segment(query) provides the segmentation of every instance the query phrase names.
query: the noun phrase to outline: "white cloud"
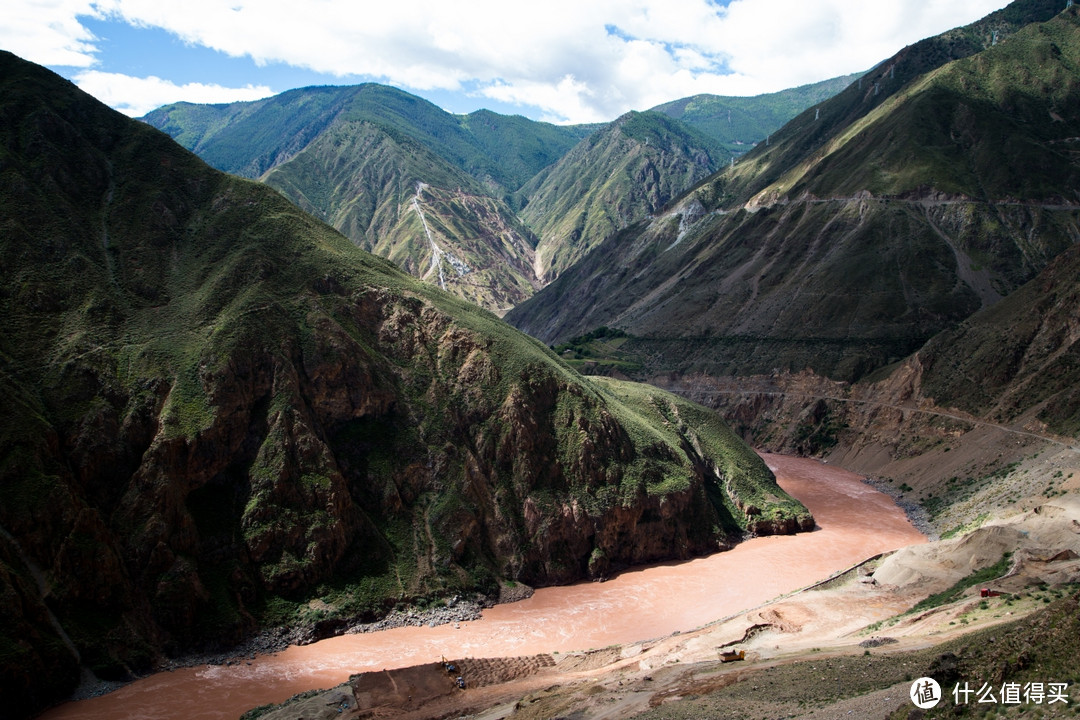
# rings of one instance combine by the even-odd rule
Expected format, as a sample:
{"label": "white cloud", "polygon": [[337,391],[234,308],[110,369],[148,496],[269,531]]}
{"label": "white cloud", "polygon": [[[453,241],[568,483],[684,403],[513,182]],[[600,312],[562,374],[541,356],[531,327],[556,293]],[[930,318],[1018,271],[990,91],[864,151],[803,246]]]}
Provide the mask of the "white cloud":
{"label": "white cloud", "polygon": [[181,86],[154,76],[141,78],[120,74],[89,70],[77,74],[73,79],[81,89],[121,112],[133,117],[139,117],[160,106],[175,102],[186,101],[196,103],[219,103],[255,100],[270,96],[274,93],[269,87],[248,85],[242,88],[231,88],[213,84],[189,83]]}
{"label": "white cloud", "polygon": [[368,77],[414,90],[459,90],[466,84],[483,96],[536,107],[549,119],[579,122],[610,119],[629,109],[644,109],[672,99],[698,93],[758,94],[867,69],[914,41],[976,19],[1006,4],[1007,0],[897,0],[888,3],[841,0],[734,0],[725,8],[710,0],[551,0],[544,2],[414,0],[374,3],[351,0],[187,0],[183,3],[166,0],[12,0],[24,25],[28,7],[36,8],[48,25],[32,40],[52,52],[78,59],[84,68],[93,54],[93,39],[73,18],[78,11],[149,27],[163,28],[186,41],[234,56],[247,56],[261,64],[281,62],[345,78]]}
{"label": "white cloud", "polygon": [[93,34],[78,21],[77,16],[91,14],[91,0],[14,0],[6,3],[0,17],[0,47],[28,60],[45,65],[61,65],[79,67],[88,67],[93,64],[96,50]]}
{"label": "white cloud", "polygon": [[482,96],[508,103],[526,105],[543,108],[559,108],[558,115],[543,115],[538,119],[548,122],[557,122],[569,117],[574,117],[576,122],[603,122],[613,118],[597,114],[593,108],[592,93],[586,85],[578,81],[571,75],[566,75],[557,84],[520,82],[514,84],[497,83],[482,89]]}

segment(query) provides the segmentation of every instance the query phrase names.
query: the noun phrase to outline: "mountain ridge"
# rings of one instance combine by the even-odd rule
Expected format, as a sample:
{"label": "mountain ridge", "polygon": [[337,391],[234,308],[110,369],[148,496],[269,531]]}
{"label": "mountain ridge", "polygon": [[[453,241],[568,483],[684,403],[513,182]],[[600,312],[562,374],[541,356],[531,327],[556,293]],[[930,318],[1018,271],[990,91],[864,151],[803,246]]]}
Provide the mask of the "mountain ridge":
{"label": "mountain ridge", "polygon": [[[980,53],[946,63],[953,32],[908,48],[832,99],[800,115],[763,145],[703,182],[659,216],[611,238],[552,284],[506,316],[512,323],[552,344],[602,326],[617,327],[634,336],[622,349],[657,359],[650,371],[702,371],[721,375],[809,369],[836,379],[853,380],[915,351],[930,337],[1027,282],[1077,236],[1078,207],[1058,190],[1076,186],[1077,164],[1055,138],[1075,136],[1077,83],[1050,83],[1074,69],[1078,43],[1074,12],[1056,13],[1038,1],[1016,3],[972,27],[990,27],[1002,17],[1032,18],[1034,22]],[[1046,59],[1041,65],[1023,64],[1026,83],[1047,91],[1029,105],[1009,105],[1012,68],[1029,55]],[[873,85],[925,62],[937,67],[878,97]],[[983,91],[971,82],[981,72],[999,104],[970,107],[967,98]],[[975,192],[970,167],[987,167],[988,192]],[[1015,131],[1007,143],[1000,140],[1004,127]],[[922,134],[919,142],[909,140],[909,129]],[[1032,122],[1015,122],[1014,110]]]}
{"label": "mountain ridge", "polygon": [[262,100],[210,105],[181,102],[161,107],[139,119],[166,132],[218,169],[255,179],[301,150],[336,120],[364,121],[406,136],[480,182],[489,182],[502,188],[501,193],[512,192],[592,130],[590,126],[560,126],[482,110],[466,115],[452,115],[425,99],[377,82],[348,86],[314,86],[292,89]]}
{"label": "mountain ridge", "polygon": [[549,282],[610,235],[656,211],[683,190],[705,177],[730,158],[730,154],[718,143],[698,131],[669,119],[663,113],[631,113],[626,114],[589,136],[521,190],[527,201],[521,212],[522,219],[539,237],[536,247],[538,275]]}
{"label": "mountain ridge", "polygon": [[[522,301],[605,236],[652,212],[727,160],[729,153],[713,138],[680,121],[637,115],[595,126],[555,126],[482,110],[466,115],[449,115],[426,101],[391,87],[368,85],[297,89],[259,101],[212,106],[179,103],[155,110],[142,119],[170,134],[219,169],[266,181],[364,247],[391,258],[419,276],[436,277],[427,270],[440,256],[431,243],[440,242],[471,271],[460,275],[454,270],[442,287],[500,313]],[[790,114],[813,93],[825,92],[839,84],[830,80],[809,91],[800,89],[739,101],[738,106],[761,122],[779,124],[774,114]],[[404,212],[411,204],[409,193],[421,183],[447,198],[462,194],[470,199],[464,204],[445,203],[425,210],[443,226],[436,241]],[[599,171],[573,165],[572,159],[604,165],[619,178],[598,189],[565,176]],[[598,132],[636,157],[599,159],[599,150],[584,140]],[[362,157],[361,138],[381,134],[375,160]],[[629,121],[643,136],[636,141],[619,131]],[[637,148],[649,135],[667,148]],[[554,217],[563,211],[573,219]]]}
{"label": "mountain ridge", "polygon": [[539,285],[533,269],[534,239],[505,203],[487,195],[480,181],[444,162],[415,141],[363,120],[337,122],[304,148],[303,152],[267,171],[261,180],[293,200],[298,206],[331,224],[362,248],[388,258],[413,275],[437,283],[442,288],[497,312],[502,312],[532,294]]}
{"label": "mountain ridge", "polygon": [[[452,255],[459,262],[442,274],[441,287],[497,312],[504,312],[539,287],[533,264],[534,239],[502,198],[577,141],[586,130],[560,127],[483,111],[455,117],[423,99],[386,86],[370,83],[356,86],[301,88],[259,101],[210,107],[182,104],[167,106],[147,115],[143,120],[173,135],[219,169],[266,181],[305,209],[345,233],[362,248],[389,257],[419,276],[440,277],[428,271]],[[432,222],[419,223],[411,210],[420,184],[445,198],[463,197],[465,202],[446,201],[424,209]],[[427,228],[438,225],[438,240]]]}
{"label": "mountain ridge", "polygon": [[730,153],[740,155],[747,152],[802,111],[840,92],[865,73],[855,73],[777,92],[745,97],[700,94],[662,104],[650,109],[682,121],[710,135],[721,142]]}

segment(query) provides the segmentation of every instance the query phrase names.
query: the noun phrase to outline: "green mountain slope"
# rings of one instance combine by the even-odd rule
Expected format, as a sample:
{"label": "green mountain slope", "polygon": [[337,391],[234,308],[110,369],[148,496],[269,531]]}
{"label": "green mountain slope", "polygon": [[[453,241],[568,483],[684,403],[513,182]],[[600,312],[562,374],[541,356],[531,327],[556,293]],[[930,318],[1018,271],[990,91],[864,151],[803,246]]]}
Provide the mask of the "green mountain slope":
{"label": "green mountain slope", "polygon": [[494,183],[510,193],[557,159],[592,130],[587,127],[564,127],[481,111],[460,117],[446,112],[426,100],[388,86],[370,83],[354,86],[309,87],[292,90],[258,101],[216,105],[178,103],[157,109],[140,119],[168,134],[218,169],[255,179],[298,152],[339,119],[370,124],[389,129],[419,144],[460,170],[481,181]]}
{"label": "green mountain slope", "polygon": [[483,152],[483,162],[476,160],[464,167],[465,171],[504,188],[509,193],[515,192],[539,172],[555,163],[579,141],[596,130],[595,125],[559,126],[533,121],[521,116],[506,116],[487,110],[479,110],[464,116],[458,116],[459,123]]}
{"label": "green mountain slope", "polygon": [[[928,189],[982,199],[1002,200],[1017,190],[1010,184],[1022,175],[1001,178],[1002,157],[1024,162],[1026,153],[1050,151],[1051,165],[1061,165],[1061,147],[1054,148],[1062,128],[1053,117],[1059,102],[1075,95],[1074,59],[1060,55],[1075,41],[1070,37],[1048,38],[1029,28],[1020,42],[1006,42],[1014,33],[1057,16],[1063,7],[1052,0],[1019,0],[977,22],[916,43],[874,68],[836,97],[798,116],[730,173],[717,177],[711,190],[727,207],[737,203],[767,203],[779,198],[794,199],[807,191],[820,197],[846,195],[865,190],[873,194],[896,195]],[[1047,171],[1038,164],[1030,165],[1038,177]],[[1000,154],[995,163],[988,160],[996,146]],[[1046,31],[1070,33],[1064,26]]]}
{"label": "green mountain slope", "polygon": [[410,273],[481,306],[501,313],[531,295],[539,285],[533,271],[533,237],[504,203],[490,196],[475,179],[450,165],[410,138],[365,121],[338,120],[293,158],[269,170],[262,179],[305,210],[327,222],[352,239],[359,247],[390,259]]}
{"label": "green mountain slope", "polygon": [[852,74],[777,92],[749,97],[730,97],[705,94],[684,98],[657,106],[652,111],[660,112],[698,129],[721,142],[725,149],[735,156],[744,154],[803,111],[836,95],[857,80],[862,74]]}
{"label": "green mountain slope", "polygon": [[[682,198],[671,211],[614,237],[507,318],[548,343],[569,338],[601,326],[619,327],[636,337],[620,348],[649,358],[652,371],[697,370],[718,374],[811,370],[848,381],[912,353],[931,337],[1019,287],[1080,236],[1076,191],[1080,176],[1073,138],[1080,136],[1080,32],[1075,9],[1058,14],[1057,3],[1022,0],[976,24],[906,48],[839,95],[793,120],[771,139]],[[998,30],[998,44],[991,47],[990,27]]]}
{"label": "green mountain slope", "polygon": [[536,267],[538,276],[550,282],[608,236],[654,212],[674,197],[710,174],[731,156],[719,144],[700,132],[658,113],[649,112],[627,114],[586,138],[554,165],[525,186],[519,194],[528,199],[520,217],[538,236]]}
{"label": "green mountain slope", "polygon": [[[588,131],[581,128],[564,128],[484,111],[456,117],[415,96],[386,86],[368,84],[359,86],[303,88],[255,102],[215,106],[176,104],[151,112],[143,120],[167,132],[219,169],[266,181],[309,212],[334,226],[363,248],[394,260],[405,269],[479,305],[501,312],[531,295],[538,283],[533,270],[534,239],[501,198],[561,156]],[[421,184],[430,191],[416,194]],[[425,197],[441,200],[426,204]]]}
{"label": "green mountain slope", "polygon": [[[216,172],[161,133],[113,112],[55,75],[5,53],[0,58],[0,377],[7,404],[0,427],[0,684],[7,717],[22,717],[63,696],[77,682],[80,664],[109,679],[145,671],[164,653],[226,645],[267,624],[375,616],[398,604],[476,590],[494,592],[498,582],[555,583],[606,573],[613,566],[716,550],[745,531],[789,532],[812,522],[803,508],[780,491],[764,464],[710,412],[663,392],[626,383],[588,381],[562,364],[544,347],[482,310],[422,283],[371,256],[264,185]],[[304,614],[316,596],[331,609],[316,619]]]}
{"label": "green mountain slope", "polygon": [[338,113],[342,111],[356,95],[357,88],[313,87],[289,91],[260,101],[209,105],[182,102],[162,107],[140,119],[165,132],[218,169],[248,178],[257,178],[271,168],[295,154],[321,133]]}

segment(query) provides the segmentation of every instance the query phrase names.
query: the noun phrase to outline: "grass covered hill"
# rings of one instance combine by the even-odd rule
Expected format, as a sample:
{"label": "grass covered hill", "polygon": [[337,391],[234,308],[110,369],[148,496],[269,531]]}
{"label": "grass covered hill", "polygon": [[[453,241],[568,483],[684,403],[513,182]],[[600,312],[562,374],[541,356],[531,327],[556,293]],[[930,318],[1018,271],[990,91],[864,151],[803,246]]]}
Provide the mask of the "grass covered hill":
{"label": "grass covered hill", "polygon": [[141,119],[162,130],[220,170],[255,179],[295,155],[339,119],[361,121],[392,130],[433,152],[446,162],[482,182],[496,184],[504,193],[516,190],[543,168],[553,163],[593,129],[589,126],[559,126],[483,111],[461,116],[450,114],[426,100],[388,86],[371,83],[353,86],[323,86],[294,89],[263,100],[216,105],[178,103],[161,107]]}
{"label": "grass covered hill", "polygon": [[[700,97],[675,102],[662,113],[633,113],[610,124],[598,126],[556,126],[483,110],[466,115],[452,115],[417,97],[383,85],[302,88],[255,102],[220,105],[173,104],[149,113],[143,120],[166,132],[218,169],[267,182],[312,214],[334,226],[361,247],[394,261],[411,273],[464,298],[500,313],[519,303],[609,235],[650,214],[725,163],[733,153],[722,142],[741,152],[812,102],[840,89],[838,80],[752,99]],[[720,131],[716,114],[736,106],[737,130],[753,140],[742,141]]]}
{"label": "grass covered hill", "polygon": [[744,154],[802,112],[834,96],[858,80],[861,74],[852,74],[777,92],[747,97],[734,97],[703,94],[680,99],[652,108],[699,130],[719,141],[730,154],[737,156]]}
{"label": "grass covered hill", "polygon": [[259,101],[221,105],[176,104],[157,109],[142,120],[168,133],[218,169],[267,182],[310,213],[335,227],[362,248],[391,259],[409,272],[488,309],[501,313],[532,294],[539,285],[533,266],[534,238],[503,200],[527,180],[558,158],[590,130],[583,127],[561,127],[484,111],[457,117],[416,96],[380,84],[301,88]]}
{"label": "grass covered hill", "polygon": [[853,380],[912,353],[935,334],[992,305],[1035,276],[1080,234],[1080,167],[1073,140],[1080,135],[1080,25],[1076,8],[1061,12],[1060,3],[1020,0],[982,21],[908,47],[833,98],[800,115],[760,146],[674,203],[668,212],[628,229],[604,243],[556,281],[507,316],[512,323],[547,342],[558,342],[606,325],[633,335],[619,350],[647,358],[650,371],[698,371],[722,375],[810,369],[836,379]]}
{"label": "grass covered hill", "polygon": [[521,218],[540,237],[536,248],[538,275],[549,282],[602,241],[628,225],[643,219],[728,161],[730,154],[716,141],[687,125],[655,112],[627,114],[592,134],[522,189],[521,195],[525,198]]}
{"label": "grass covered hill", "polygon": [[389,259],[409,273],[490,310],[503,312],[533,294],[539,285],[533,265],[535,239],[504,203],[491,196],[480,183],[410,138],[367,121],[339,119],[294,157],[268,171],[262,179],[305,210],[332,225],[362,248]]}
{"label": "grass covered hill", "polygon": [[310,213],[337,228],[362,248],[393,260],[409,272],[484,307],[501,312],[531,295],[539,284],[532,268],[535,240],[502,199],[567,150],[588,130],[567,128],[484,112],[457,117],[416,96],[380,84],[301,88],[259,101],[224,105],[173,104],[154,111],[142,120],[167,132],[216,168],[267,182]]}
{"label": "grass covered hill", "polygon": [[[266,186],[215,171],[163,134],[106,108],[58,76],[6,53],[0,55],[0,382],[7,402],[0,428],[0,689],[9,717],[23,717],[71,691],[83,665],[104,678],[123,678],[149,669],[162,654],[227,645],[264,626],[375,617],[398,605],[474,591],[495,593],[500,582],[557,583],[604,573],[625,564],[716,550],[745,532],[789,532],[812,523],[804,508],[783,494],[762,462],[708,411],[662,392],[625,383],[588,381],[491,314],[418,281],[355,245]],[[306,610],[316,597],[324,608],[316,618]]]}
{"label": "grass covered hill", "polygon": [[1017,200],[1050,201],[1063,198],[1075,202],[1075,169],[1068,146],[1061,144],[1075,118],[1078,84],[1074,12],[1051,0],[1019,0],[976,23],[912,45],[875,68],[835,98],[797,117],[729,175],[717,177],[711,189],[722,202],[770,203],[780,199],[792,200],[808,194],[818,197],[849,196],[862,191],[877,196],[904,196],[932,190],[950,196],[990,201]]}

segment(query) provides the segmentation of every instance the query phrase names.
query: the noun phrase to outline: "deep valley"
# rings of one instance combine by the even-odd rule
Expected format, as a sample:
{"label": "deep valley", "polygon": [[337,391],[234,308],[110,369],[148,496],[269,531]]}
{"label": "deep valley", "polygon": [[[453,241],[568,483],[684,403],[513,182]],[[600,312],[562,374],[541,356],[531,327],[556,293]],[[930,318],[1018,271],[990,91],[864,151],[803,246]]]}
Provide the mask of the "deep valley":
{"label": "deep valley", "polygon": [[[120,115],[45,68],[0,51],[0,386],[6,399],[0,442],[0,717],[238,717],[475,718],[918,717],[908,694],[914,678],[934,677],[948,693],[961,683],[1065,683],[1059,703],[995,703],[994,716],[1070,717],[1080,712],[1076,625],[1080,583],[1080,8],[1057,0],[1018,0],[980,21],[913,44],[864,73],[749,99],[696,95],[592,125],[555,125],[483,110],[460,116],[384,84],[301,88],[250,103],[166,105],[137,121]],[[949,697],[926,717],[969,716],[975,709]]]}

